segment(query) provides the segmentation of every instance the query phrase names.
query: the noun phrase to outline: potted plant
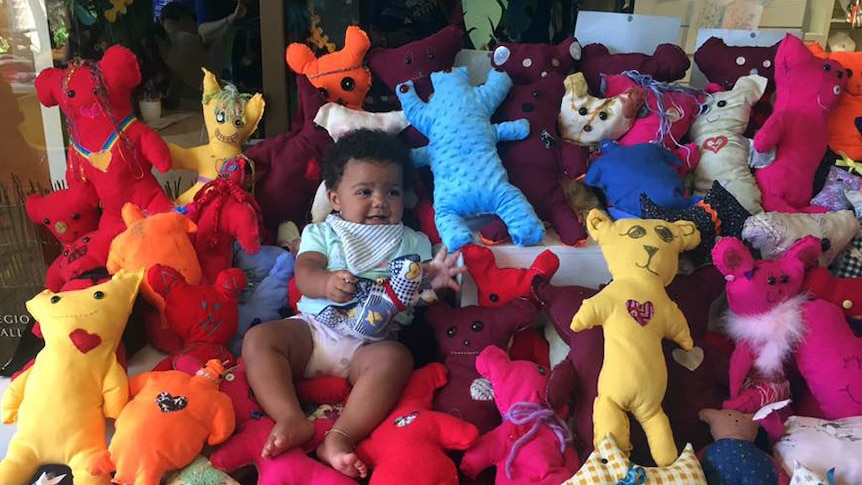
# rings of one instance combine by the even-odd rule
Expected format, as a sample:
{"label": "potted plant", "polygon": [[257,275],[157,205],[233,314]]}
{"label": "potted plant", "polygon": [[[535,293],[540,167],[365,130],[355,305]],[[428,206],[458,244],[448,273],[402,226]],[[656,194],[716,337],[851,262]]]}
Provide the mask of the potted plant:
{"label": "potted plant", "polygon": [[149,123],[155,122],[161,118],[162,104],[162,96],[160,92],[153,81],[150,80],[145,83],[142,96],[139,102],[139,107],[142,118],[144,122]]}

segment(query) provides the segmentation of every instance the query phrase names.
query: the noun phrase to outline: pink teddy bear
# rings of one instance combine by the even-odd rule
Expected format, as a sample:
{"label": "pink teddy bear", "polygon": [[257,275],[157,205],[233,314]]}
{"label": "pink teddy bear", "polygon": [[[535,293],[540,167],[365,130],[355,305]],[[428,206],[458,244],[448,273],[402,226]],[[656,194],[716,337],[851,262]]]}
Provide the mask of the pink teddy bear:
{"label": "pink teddy bear", "polygon": [[794,213],[799,212],[826,212],[823,208],[811,205],[814,175],[827,148],[828,136],[828,122],[831,110],[836,107],[847,80],[844,69],[836,61],[816,58],[800,39],[789,34],[780,42],[775,58],[775,69],[776,97],[774,111],[754,137],[754,149],[761,154],[775,150],[775,158],[773,163],[757,171],[755,177],[762,192],[762,204],[765,211]]}

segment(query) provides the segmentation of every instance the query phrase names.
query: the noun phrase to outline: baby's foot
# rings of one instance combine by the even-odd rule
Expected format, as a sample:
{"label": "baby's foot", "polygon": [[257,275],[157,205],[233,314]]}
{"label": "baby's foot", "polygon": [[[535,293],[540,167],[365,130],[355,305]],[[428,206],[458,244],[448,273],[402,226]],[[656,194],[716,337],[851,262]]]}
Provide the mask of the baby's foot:
{"label": "baby's foot", "polygon": [[366,478],[368,471],[366,466],[354,452],[354,444],[346,434],[333,430],[327,434],[324,440],[316,450],[317,457],[323,462],[345,475],[352,478]]}
{"label": "baby's foot", "polygon": [[296,419],[286,419],[276,422],[262,451],[262,457],[267,458],[272,458],[290,449],[300,446],[313,436],[314,432],[314,427],[312,423],[305,418],[306,417],[301,415]]}

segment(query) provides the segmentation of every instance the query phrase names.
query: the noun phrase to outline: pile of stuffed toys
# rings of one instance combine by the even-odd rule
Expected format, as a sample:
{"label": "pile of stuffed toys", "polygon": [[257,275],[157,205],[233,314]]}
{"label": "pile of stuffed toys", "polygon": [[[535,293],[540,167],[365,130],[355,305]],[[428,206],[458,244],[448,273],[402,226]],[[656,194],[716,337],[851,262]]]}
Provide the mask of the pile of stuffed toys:
{"label": "pile of stuffed toys", "polygon": [[[431,239],[461,252],[478,289],[478,305],[459,307],[438,301],[419,314],[436,339],[435,361],[416,370],[391,414],[355,450],[371,470],[371,484],[715,484],[862,483],[862,247],[862,181],[855,160],[862,157],[862,53],[827,53],[790,35],[773,47],[734,47],[710,38],[693,57],[710,82],[703,91],[678,84],[691,64],[679,46],[660,45],[653,54],[611,53],[600,44],[498,44],[489,54],[492,69],[483,85],[473,86],[465,68],[452,68],[465,34],[453,25],[427,38],[392,49],[374,48],[360,27],[348,27],[343,49],[318,57],[302,44],[290,44],[285,59],[297,76],[299,107],[290,132],[243,148],[265,111],[261,94],[248,95],[204,72],[202,108],[210,142],[192,149],[168,145],[133,114],[130,95],[141,79],[136,58],[125,47],[110,47],[100,61],[76,60],[63,69],[44,69],[35,82],[40,102],[63,110],[70,137],[65,189],[27,200],[27,215],[55,235],[64,248],[46,274],[46,289],[27,303],[46,346],[12,381],[0,404],[1,419],[18,427],[0,467],[0,484],[60,483],[38,470],[44,465],[67,465],[76,484],[236,484],[228,473],[253,465],[259,485],[354,482],[308,456],[332,425],[351,389],[343,379],[321,378],[296,383],[317,433],[305,446],[269,460],[259,454],[273,424],[253,398],[239,351],[243,335],[252,325],[288,316],[298,296],[292,281],[297,227],[328,214],[318,161],[339,136],[361,127],[401,134],[419,171],[411,213]],[[561,262],[549,248],[527,268],[498,268],[492,250],[477,244],[471,217],[495,214],[477,233],[483,241],[540,245],[549,226],[564,245],[581,246],[589,238],[600,247],[613,279],[601,289],[551,284]],[[128,322],[145,326],[148,342],[166,355],[151,371],[128,377],[122,336]],[[151,170],[188,169],[198,176],[190,188],[171,201]],[[541,311],[570,352],[552,367],[548,343],[533,327]],[[362,107],[372,82],[386,84],[392,110],[366,113]]]}

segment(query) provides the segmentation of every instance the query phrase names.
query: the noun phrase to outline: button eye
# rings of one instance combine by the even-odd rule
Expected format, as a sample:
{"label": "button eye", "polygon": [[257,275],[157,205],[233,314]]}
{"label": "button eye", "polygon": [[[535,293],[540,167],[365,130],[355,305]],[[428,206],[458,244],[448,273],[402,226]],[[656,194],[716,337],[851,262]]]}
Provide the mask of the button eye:
{"label": "button eye", "polygon": [[353,78],[351,77],[345,77],[341,82],[341,87],[346,91],[353,91],[355,88],[356,84]]}
{"label": "button eye", "polygon": [[89,236],[85,236],[83,239],[84,244],[85,243],[89,243],[90,242],[90,238]]}
{"label": "button eye", "polygon": [[328,100],[329,98],[328,90],[324,88],[320,87],[322,88],[318,88],[318,91],[321,96]]}
{"label": "button eye", "polygon": [[54,296],[52,296],[50,300],[51,303],[54,304],[58,303],[61,299],[61,297],[56,295]]}
{"label": "button eye", "polygon": [[457,328],[453,326],[454,327],[449,327],[447,330],[447,336],[449,337],[453,337],[457,335]]}
{"label": "button eye", "polygon": [[68,90],[67,93],[67,97],[69,98],[73,98],[77,95],[76,94],[75,90]]}
{"label": "button eye", "polygon": [[471,326],[471,328],[474,332],[478,332],[482,330],[483,328],[483,323],[480,321],[474,321]]}
{"label": "button eye", "polygon": [[493,293],[489,295],[489,299],[491,302],[495,302],[495,303],[499,301],[499,296],[495,293]]}
{"label": "button eye", "polygon": [[74,213],[71,215],[71,219],[75,221],[79,220],[80,218],[80,214],[78,213]]}
{"label": "button eye", "polygon": [[605,112],[600,112],[598,116],[600,120],[604,120],[603,121],[608,119],[608,114]]}
{"label": "button eye", "polygon": [[588,110],[584,107],[580,107],[578,111],[578,114],[582,116],[586,116],[588,114]]}
{"label": "button eye", "polygon": [[776,283],[776,278],[772,276],[771,276],[767,278],[767,284],[770,285],[775,285]]}
{"label": "button eye", "polygon": [[50,225],[50,220],[48,218],[44,218],[42,222],[46,225]]}
{"label": "button eye", "polygon": [[216,121],[220,124],[224,123],[226,120],[226,115],[223,111],[216,114]]}
{"label": "button eye", "polygon": [[787,284],[789,280],[789,279],[788,275],[782,275],[779,280],[782,284]]}
{"label": "button eye", "polygon": [[537,90],[536,90],[531,93],[531,94],[533,98],[537,98],[541,97],[541,91]]}
{"label": "button eye", "polygon": [[721,100],[716,103],[716,105],[717,107],[722,108],[726,106],[727,105],[727,101],[725,100]]}
{"label": "button eye", "polygon": [[99,300],[104,298],[104,292],[100,291],[96,291],[93,295],[94,299]]}
{"label": "button eye", "polygon": [[237,119],[234,121],[234,125],[239,128],[243,126],[244,124],[243,120],[240,118],[241,119]]}
{"label": "button eye", "polygon": [[824,64],[822,68],[825,71],[831,71],[831,66],[828,64]]}
{"label": "button eye", "polygon": [[545,374],[546,376],[546,370],[544,367],[540,366],[539,365],[538,369],[537,369],[539,374],[544,376]]}

